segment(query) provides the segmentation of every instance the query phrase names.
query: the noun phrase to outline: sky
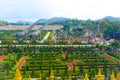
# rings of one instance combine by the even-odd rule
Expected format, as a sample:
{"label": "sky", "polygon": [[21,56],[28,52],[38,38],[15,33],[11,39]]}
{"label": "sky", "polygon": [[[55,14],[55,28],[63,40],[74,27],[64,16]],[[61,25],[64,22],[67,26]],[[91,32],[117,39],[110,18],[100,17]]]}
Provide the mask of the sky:
{"label": "sky", "polygon": [[93,20],[105,17],[106,16],[120,17],[120,0],[0,0],[0,20],[4,20],[12,22],[15,21],[36,21],[38,19],[42,18],[46,18],[59,17],[63,17],[79,19],[88,20],[86,19],[91,19]]}

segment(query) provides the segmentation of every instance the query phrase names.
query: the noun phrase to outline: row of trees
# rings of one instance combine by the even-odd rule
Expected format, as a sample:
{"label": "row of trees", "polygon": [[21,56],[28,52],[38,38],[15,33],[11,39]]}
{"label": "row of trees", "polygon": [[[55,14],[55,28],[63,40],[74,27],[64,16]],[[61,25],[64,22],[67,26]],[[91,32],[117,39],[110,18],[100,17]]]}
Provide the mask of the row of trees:
{"label": "row of trees", "polygon": [[10,23],[6,21],[0,20],[0,26],[5,26],[10,24]]}

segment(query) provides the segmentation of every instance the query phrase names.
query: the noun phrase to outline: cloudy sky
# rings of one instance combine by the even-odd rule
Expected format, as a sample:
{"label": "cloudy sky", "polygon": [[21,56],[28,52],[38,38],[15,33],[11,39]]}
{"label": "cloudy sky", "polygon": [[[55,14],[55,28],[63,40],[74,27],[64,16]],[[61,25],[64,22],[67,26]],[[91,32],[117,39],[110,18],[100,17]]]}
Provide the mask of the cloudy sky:
{"label": "cloudy sky", "polygon": [[120,17],[120,0],[0,0],[0,20],[14,21],[20,21],[18,20],[27,21],[34,21],[40,18],[44,18],[59,17],[75,18],[80,19],[98,19],[107,16]]}

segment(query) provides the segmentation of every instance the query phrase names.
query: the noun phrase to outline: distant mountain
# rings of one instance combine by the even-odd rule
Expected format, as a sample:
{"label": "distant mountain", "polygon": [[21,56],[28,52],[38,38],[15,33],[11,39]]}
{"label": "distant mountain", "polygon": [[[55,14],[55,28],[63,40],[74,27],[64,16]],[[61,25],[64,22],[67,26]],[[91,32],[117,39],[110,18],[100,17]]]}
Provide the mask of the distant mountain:
{"label": "distant mountain", "polygon": [[[44,24],[49,20],[51,21],[48,23],[53,23],[65,21],[70,19],[69,18],[61,17],[55,17],[53,18],[50,19],[52,20],[48,19],[43,19],[37,23],[37,25],[41,25]],[[30,22],[22,21],[18,21],[14,23],[11,24],[20,25],[29,25],[35,22]]]}
{"label": "distant mountain", "polygon": [[[71,20],[70,18],[60,17],[53,17],[55,18],[51,18],[51,20],[49,19],[43,19],[36,24],[39,25],[43,25],[49,20],[51,21],[48,23],[52,24],[51,23],[55,24],[58,23],[62,23],[66,21]],[[10,23],[13,25],[30,25],[35,22],[23,21],[18,21],[16,22]],[[107,16],[103,18],[102,19],[106,19],[113,22],[116,21],[120,21],[120,18],[118,17]],[[101,20],[101,19],[97,19],[100,20]]]}
{"label": "distant mountain", "polygon": [[62,21],[66,21],[70,19],[69,18],[61,17],[55,17],[53,18],[52,18],[50,23],[58,22]]}
{"label": "distant mountain", "polygon": [[114,21],[120,21],[120,18],[116,17],[108,16],[107,16],[102,19],[106,19],[113,22]]}
{"label": "distant mountain", "polygon": [[13,25],[29,25],[33,23],[33,22],[22,21],[19,21],[11,23]]}
{"label": "distant mountain", "polygon": [[36,24],[44,24],[49,20],[47,19],[43,19],[41,20]]}
{"label": "distant mountain", "polygon": [[29,23],[26,21],[18,21],[15,23]]}
{"label": "distant mountain", "polygon": [[59,22],[65,21],[70,19],[69,18],[61,17],[53,17],[55,18],[45,19],[44,19],[38,22],[38,24],[45,24],[49,19],[49,24]]}

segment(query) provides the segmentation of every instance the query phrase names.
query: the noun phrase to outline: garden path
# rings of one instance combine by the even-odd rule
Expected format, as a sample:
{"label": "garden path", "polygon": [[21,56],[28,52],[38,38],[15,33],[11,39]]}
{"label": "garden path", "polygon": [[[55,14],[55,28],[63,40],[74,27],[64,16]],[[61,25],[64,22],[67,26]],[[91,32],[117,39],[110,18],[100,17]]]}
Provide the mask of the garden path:
{"label": "garden path", "polygon": [[120,60],[118,60],[115,58],[105,53],[103,55],[107,60],[111,60],[111,61],[116,63],[120,63]]}
{"label": "garden path", "polygon": [[28,56],[23,56],[22,59],[18,65],[18,68],[21,68],[25,61],[26,61],[27,57]]}
{"label": "garden path", "polygon": [[6,56],[4,54],[0,57],[0,61],[2,61]]}
{"label": "garden path", "polygon": [[50,32],[47,32],[47,33],[43,39],[41,41],[42,44],[45,40],[47,40],[50,34]]}

